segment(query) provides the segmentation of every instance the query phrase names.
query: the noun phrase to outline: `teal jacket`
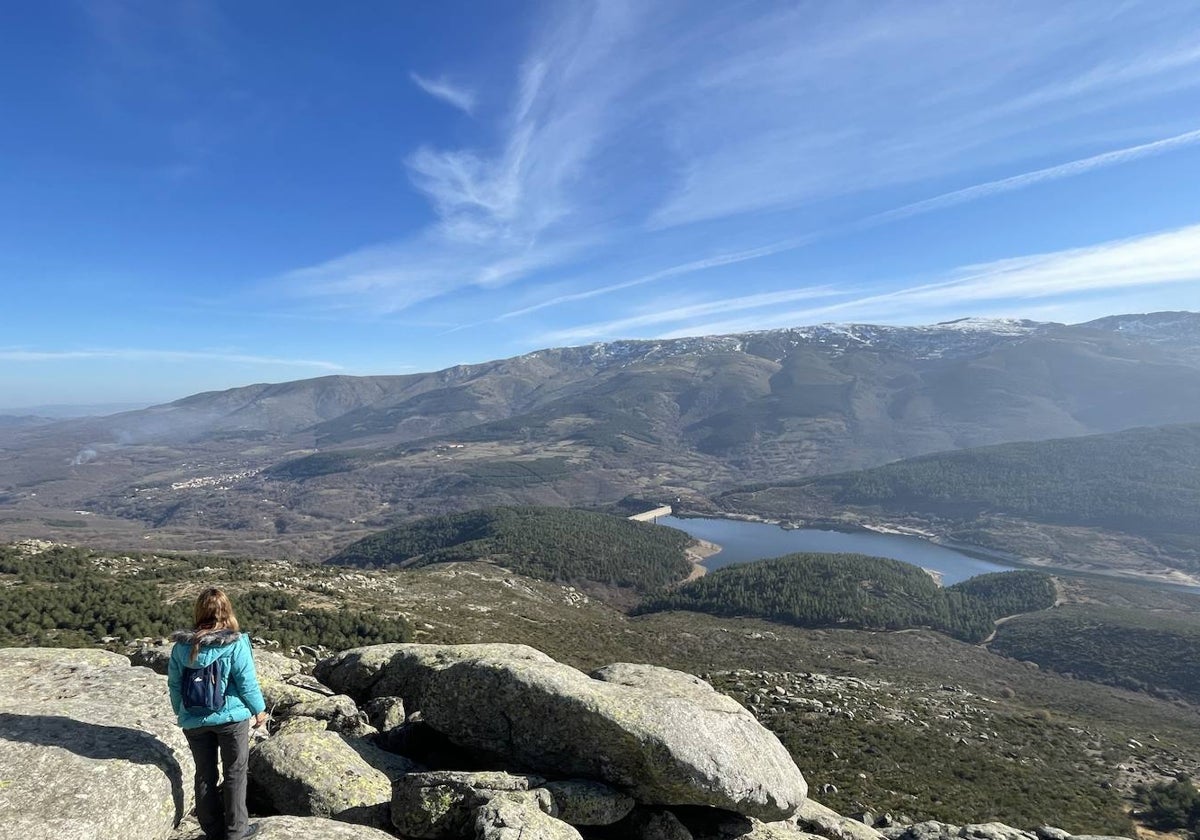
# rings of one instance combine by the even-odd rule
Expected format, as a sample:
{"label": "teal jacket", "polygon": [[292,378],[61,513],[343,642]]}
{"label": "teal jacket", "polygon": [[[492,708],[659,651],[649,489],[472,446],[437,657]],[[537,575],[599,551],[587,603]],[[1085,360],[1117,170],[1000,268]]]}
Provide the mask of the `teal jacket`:
{"label": "teal jacket", "polygon": [[[265,710],[265,704],[258,682],[248,637],[235,631],[227,630],[199,630],[195,631],[177,631],[171,638],[175,641],[168,667],[168,684],[171,702],[180,726],[186,729],[230,723],[248,719]],[[225,669],[228,679],[225,689],[225,703],[221,711],[198,715],[182,706],[181,680],[184,667],[202,668],[220,657],[228,657]],[[199,640],[201,647],[194,662],[190,660],[192,647]]]}

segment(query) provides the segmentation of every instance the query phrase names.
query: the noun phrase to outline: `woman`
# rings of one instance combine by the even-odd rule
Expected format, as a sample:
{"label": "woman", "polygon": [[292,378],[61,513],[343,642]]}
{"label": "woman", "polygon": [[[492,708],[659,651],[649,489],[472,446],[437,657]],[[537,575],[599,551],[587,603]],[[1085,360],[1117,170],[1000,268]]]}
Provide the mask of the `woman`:
{"label": "woman", "polygon": [[[248,814],[246,800],[250,718],[259,727],[266,719],[265,705],[256,675],[248,637],[242,635],[230,600],[222,590],[210,587],[199,595],[194,607],[194,630],[176,632],[168,670],[168,682],[171,702],[194,758],[196,815],[207,840],[240,840],[247,834]],[[215,674],[213,688],[223,688],[224,698],[210,690],[205,700],[200,702],[193,690],[184,691],[183,680],[186,673],[190,683]],[[218,783],[218,752],[223,770],[223,802]]]}

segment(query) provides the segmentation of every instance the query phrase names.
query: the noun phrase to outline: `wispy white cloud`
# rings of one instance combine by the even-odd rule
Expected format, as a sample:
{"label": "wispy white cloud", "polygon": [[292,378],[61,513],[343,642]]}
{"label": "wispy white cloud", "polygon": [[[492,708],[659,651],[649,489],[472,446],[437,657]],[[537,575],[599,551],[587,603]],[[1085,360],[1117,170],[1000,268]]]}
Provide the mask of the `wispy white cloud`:
{"label": "wispy white cloud", "polygon": [[558,296],[501,314],[494,320],[505,320],[552,307],[593,298],[656,282],[661,280],[753,260],[794,249],[815,240],[816,235],[790,239],[755,248],[717,255],[680,264],[616,283]]}
{"label": "wispy white cloud", "polygon": [[[1185,20],[1200,24],[1200,12],[1182,4],[1125,4],[1116,9],[1070,0],[1050,11],[1037,2],[989,6],[983,14],[960,15],[951,1],[832,9],[816,15],[810,5],[775,7],[755,16],[713,5],[700,14],[687,4],[615,2],[563,6],[535,37],[518,70],[505,116],[479,133],[490,140],[457,148],[418,145],[405,161],[413,184],[430,203],[430,221],[390,243],[366,247],[290,273],[281,280],[290,293],[327,311],[341,308],[391,313],[436,299],[520,285],[526,303],[490,317],[498,322],[692,273],[787,251],[820,239],[1176,150],[1198,142],[1194,131],[1097,155],[1084,114],[1103,113],[1105,129],[1125,105],[1139,106],[1163,93],[1200,85],[1200,52],[1186,35]],[[942,184],[982,169],[993,172],[1054,156],[1076,160],[979,184],[756,248],[763,229],[787,230],[788,213],[818,203],[929,180]],[[615,253],[670,267],[584,289],[564,289],[565,278],[602,275]],[[712,241],[740,244],[717,257],[682,258],[675,230],[713,231]],[[412,81],[464,111],[475,108],[470,90],[415,74]],[[796,217],[801,230],[819,215]]]}
{"label": "wispy white cloud", "polygon": [[473,114],[477,100],[475,92],[465,87],[455,84],[444,78],[430,79],[412,71],[410,78],[416,86],[426,93],[435,98],[447,103],[469,115]]}
{"label": "wispy white cloud", "polygon": [[633,334],[645,327],[678,322],[724,313],[763,309],[799,301],[843,295],[845,291],[826,286],[792,289],[689,304],[681,306],[658,308],[636,315],[549,332],[537,340],[540,344],[560,344],[610,338]]}
{"label": "wispy white cloud", "polygon": [[596,221],[602,202],[581,200],[579,182],[603,146],[613,140],[607,125],[621,97],[650,68],[632,58],[637,45],[629,43],[638,18],[629,4],[615,2],[563,11],[535,39],[535,44],[519,72],[509,113],[496,128],[501,139],[495,148],[441,149],[426,145],[417,148],[406,161],[413,185],[430,201],[434,216],[429,225],[393,243],[368,247],[283,276],[283,285],[298,295],[390,312],[466,288],[497,288],[565,262],[609,234]]}
{"label": "wispy white cloud", "polygon": [[977,311],[978,304],[1004,304],[1014,311],[1024,302],[1175,284],[1200,283],[1200,224],[1174,230],[1050,253],[1024,256],[962,267],[932,282],[863,296],[820,307],[777,311],[755,317],[691,323],[686,327],[658,336],[663,338],[753,330],[796,325],[829,319],[894,318],[898,312],[919,320],[927,312],[943,312],[958,306],[965,311]]}
{"label": "wispy white cloud", "polygon": [[[1083,175],[1095,170],[1127,163],[1200,143],[1200,129],[1169,137],[955,190],[868,216],[858,220],[758,247],[688,262],[619,282],[554,297],[501,314],[494,320],[505,320],[549,308],[613,293],[662,280],[705,270],[754,260],[801,248],[821,240],[871,228],[892,221],[932,212],[1057,180]],[[549,334],[565,336],[576,334],[581,337],[593,334],[588,326]],[[597,334],[612,335],[612,331],[600,330]]]}
{"label": "wispy white cloud", "polygon": [[[1044,5],[1014,3],[968,17],[936,2],[919,6],[880,4],[814,21],[810,8],[799,6],[731,30],[726,43],[736,46],[748,37],[758,48],[744,51],[716,45],[713,61],[706,62],[704,97],[684,102],[672,125],[680,178],[648,220],[658,228],[780,210],[850,194],[1029,159],[1064,141],[1056,127],[1090,113],[1115,111],[1118,107],[1200,84],[1200,52],[1180,24],[1198,22],[1197,12],[1172,3],[1168,11],[1130,3],[1117,10],[1095,4],[1064,3],[1048,11]],[[1088,132],[1076,130],[1066,148],[1085,146]]]}
{"label": "wispy white cloud", "polygon": [[1051,181],[1078,176],[1095,170],[1127,163],[1200,143],[1200,130],[1193,130],[1167,138],[1095,155],[1066,163],[980,184],[950,192],[867,217],[861,224],[872,225],[934,211]]}
{"label": "wispy white cloud", "polygon": [[326,361],[265,356],[235,353],[121,348],[42,351],[16,348],[0,349],[0,360],[11,362],[45,362],[91,360],[115,360],[149,362],[212,362],[272,366],[312,368],[330,371],[343,370],[341,365]]}

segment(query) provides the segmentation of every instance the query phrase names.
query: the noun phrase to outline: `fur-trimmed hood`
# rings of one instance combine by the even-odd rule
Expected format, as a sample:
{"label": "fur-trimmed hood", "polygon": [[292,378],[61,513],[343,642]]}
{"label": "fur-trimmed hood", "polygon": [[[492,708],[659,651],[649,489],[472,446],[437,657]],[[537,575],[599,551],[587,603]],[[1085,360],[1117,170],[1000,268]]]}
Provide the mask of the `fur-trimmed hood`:
{"label": "fur-trimmed hood", "polygon": [[232,644],[238,641],[241,636],[240,632],[229,629],[213,629],[201,630],[178,630],[171,634],[171,641],[188,645],[215,646],[222,646]]}

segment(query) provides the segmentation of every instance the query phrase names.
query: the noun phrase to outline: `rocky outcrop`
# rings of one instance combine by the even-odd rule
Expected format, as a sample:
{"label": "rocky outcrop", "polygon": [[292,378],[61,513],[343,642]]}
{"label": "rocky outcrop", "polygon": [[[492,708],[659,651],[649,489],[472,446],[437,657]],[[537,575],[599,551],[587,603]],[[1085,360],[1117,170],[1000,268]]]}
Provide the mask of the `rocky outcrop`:
{"label": "rocky outcrop", "polygon": [[[272,651],[254,648],[252,654],[257,674],[260,679],[270,679],[282,681],[299,674],[302,669],[302,663]],[[168,643],[158,644],[143,644],[129,649],[128,657],[132,664],[147,667],[159,674],[166,675],[173,645]]]}
{"label": "rocky outcrop", "polygon": [[193,765],[189,749],[168,702],[165,679],[146,668],[131,667],[127,657],[96,650],[0,649],[0,839],[5,840],[65,840],[126,837],[141,840],[162,840],[192,806]]}
{"label": "rocky outcrop", "polygon": [[250,781],[264,802],[276,811],[297,816],[318,816],[382,828],[390,826],[390,805],[393,781],[418,768],[408,760],[333,732],[294,732],[279,734],[256,746],[250,753]]}
{"label": "rocky outcrop", "polygon": [[503,793],[491,799],[477,810],[474,825],[476,840],[583,840],[578,831],[570,825],[547,814],[541,809],[539,801],[528,793]]}
{"label": "rocky outcrop", "polygon": [[350,650],[315,671],[338,690],[367,696],[403,696],[406,706],[418,708],[429,725],[458,744],[544,774],[602,780],[649,804],[711,806],[769,820],[787,818],[804,801],[808,786],[780,741],[737,703],[694,677],[650,666],[613,666],[590,677],[527,647],[510,645],[444,646],[412,644]]}
{"label": "rocky outcrop", "polygon": [[390,696],[402,697],[409,709],[420,709],[428,676],[439,669],[455,663],[487,657],[531,662],[554,663],[553,658],[525,644],[489,644],[441,645],[388,644],[349,649],[317,663],[313,675],[324,684],[359,701]]}
{"label": "rocky outcrop", "polygon": [[[252,819],[257,838],[369,839],[398,835],[415,840],[682,840],[1114,840],[1077,837],[1045,825],[1030,833],[996,823],[960,826],[931,822],[872,828],[805,798],[805,783],[778,741],[738,704],[691,675],[646,665],[616,664],[585,674],[520,645],[390,645],[345,652],[317,666],[331,688],[266,656],[275,675],[262,678],[277,711],[276,732],[251,750],[251,812],[284,814]],[[196,840],[198,826],[172,828],[191,807],[192,758],[169,706],[164,677],[103,651],[0,649],[0,840]],[[483,768],[428,771],[412,759],[419,755],[438,768]]]}
{"label": "rocky outcrop", "polygon": [[[405,837],[434,840],[464,836],[475,822],[477,810],[499,794],[513,792],[528,793],[535,790],[545,781],[539,777],[498,772],[470,772],[436,771],[410,774],[400,779],[394,787],[391,803],[392,821],[398,832]],[[532,796],[540,810],[547,811],[552,807],[549,794],[543,790]]]}
{"label": "rocky outcrop", "polygon": [[799,831],[794,824],[784,821],[772,823],[764,823],[751,818],[731,817],[720,821],[713,825],[697,829],[694,833],[694,840],[827,840],[820,835]]}
{"label": "rocky outcrop", "polygon": [[618,822],[627,816],[636,804],[633,798],[600,783],[583,780],[548,781],[543,786],[549,793],[554,805],[553,813],[561,820],[575,826],[603,826]]}
{"label": "rocky outcrop", "polygon": [[810,798],[801,807],[794,818],[799,828],[833,840],[882,840],[882,834],[864,823],[841,815]]}
{"label": "rocky outcrop", "polygon": [[298,716],[309,717],[327,721],[346,720],[355,720],[359,713],[358,707],[351,698],[345,695],[326,695],[270,678],[260,678],[259,682],[267,708],[272,716],[282,718]]}
{"label": "rocky outcrop", "polygon": [[659,808],[637,808],[618,826],[622,836],[635,840],[693,840],[693,835],[680,819],[670,810]]}

